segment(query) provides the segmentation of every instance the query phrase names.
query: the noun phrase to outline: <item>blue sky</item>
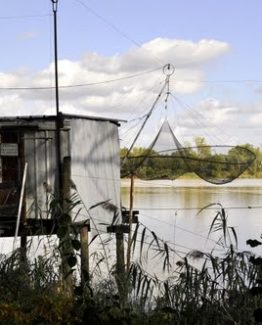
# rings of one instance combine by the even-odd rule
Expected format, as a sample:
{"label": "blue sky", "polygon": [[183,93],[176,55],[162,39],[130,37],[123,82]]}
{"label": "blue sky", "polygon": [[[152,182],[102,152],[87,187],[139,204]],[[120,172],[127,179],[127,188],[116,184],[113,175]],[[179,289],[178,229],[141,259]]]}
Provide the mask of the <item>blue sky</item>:
{"label": "blue sky", "polygon": [[[59,66],[61,85],[70,85],[97,82],[125,77],[160,67],[167,63],[172,63],[177,69],[172,79],[171,90],[184,102],[197,112],[211,120],[210,125],[212,132],[223,133],[223,129],[230,133],[230,137],[241,142],[262,143],[261,125],[262,121],[261,101],[262,91],[262,69],[261,20],[262,4],[260,0],[217,1],[213,0],[165,0],[161,1],[137,0],[130,1],[58,0]],[[53,38],[52,9],[51,0],[9,0],[1,3],[0,27],[1,51],[0,76],[0,87],[32,87],[53,85]],[[84,87],[61,90],[61,110],[74,113],[111,116],[121,118],[138,117],[148,108],[157,94],[163,76],[160,68],[158,72],[145,75],[130,81],[117,82],[93,87]],[[40,91],[32,90],[25,91],[5,90],[1,89],[0,94],[0,111],[1,115],[40,114],[55,112],[54,96],[52,90]],[[182,137],[187,137],[189,125],[182,122],[188,119],[187,113],[179,110],[178,116],[182,124],[178,126]],[[200,133],[205,130],[198,128],[195,134]],[[152,124],[152,130],[159,128]],[[190,133],[194,136],[191,126]],[[193,78],[194,82],[188,82]]]}

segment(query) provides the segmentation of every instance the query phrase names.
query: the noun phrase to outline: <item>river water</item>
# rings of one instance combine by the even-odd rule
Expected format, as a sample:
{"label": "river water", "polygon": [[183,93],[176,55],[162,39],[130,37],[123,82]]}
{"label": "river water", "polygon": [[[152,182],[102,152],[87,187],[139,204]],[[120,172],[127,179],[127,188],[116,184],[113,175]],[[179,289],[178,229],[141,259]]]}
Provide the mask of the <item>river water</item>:
{"label": "river water", "polygon": [[[246,245],[246,240],[251,238],[259,240],[262,232],[262,179],[253,180],[239,179],[222,186],[211,185],[201,180],[149,181],[135,181],[134,194],[134,209],[139,210],[139,221],[157,234],[161,238],[173,245],[179,252],[186,253],[195,249],[208,252],[212,249],[219,249],[216,243],[221,233],[216,232],[212,234],[207,238],[210,226],[217,212],[219,211],[222,205],[226,210],[228,226],[234,227],[238,237],[238,246],[240,250],[250,250],[250,247]],[[122,205],[128,208],[129,204],[129,180],[123,180],[121,192],[122,196]],[[199,213],[202,208],[212,203],[219,203],[208,208]]]}
{"label": "river water", "polygon": [[[161,239],[168,243],[177,253],[172,253],[172,267],[177,261],[194,249],[208,253],[212,250],[214,254],[221,255],[224,251],[217,243],[221,233],[212,233],[208,236],[210,226],[216,214],[224,206],[227,215],[228,225],[234,227],[238,237],[238,250],[250,250],[261,255],[261,248],[259,247],[255,250],[246,245],[246,239],[260,239],[262,231],[262,179],[251,180],[239,179],[222,186],[211,185],[201,180],[187,180],[179,179],[174,181],[161,180],[157,181],[146,181],[136,180],[134,190],[134,209],[139,210],[139,221],[142,225],[139,230],[137,249],[132,258],[140,261],[139,244],[144,225],[148,228],[146,232],[144,248],[153,239],[151,230]],[[142,258],[143,266],[150,273],[162,276],[162,262],[153,258],[155,253],[153,245],[146,257]],[[129,205],[129,192],[130,180],[122,180],[121,194],[122,205],[128,209]],[[0,239],[0,253],[6,253],[12,250],[13,239]],[[112,241],[106,247],[112,255],[112,264],[115,260],[115,248],[114,235],[110,234]],[[102,248],[94,242],[90,248],[90,253]],[[199,213],[204,206],[217,203],[206,209]],[[36,252],[41,253],[38,242],[36,242]],[[104,234],[106,240],[108,235]]]}

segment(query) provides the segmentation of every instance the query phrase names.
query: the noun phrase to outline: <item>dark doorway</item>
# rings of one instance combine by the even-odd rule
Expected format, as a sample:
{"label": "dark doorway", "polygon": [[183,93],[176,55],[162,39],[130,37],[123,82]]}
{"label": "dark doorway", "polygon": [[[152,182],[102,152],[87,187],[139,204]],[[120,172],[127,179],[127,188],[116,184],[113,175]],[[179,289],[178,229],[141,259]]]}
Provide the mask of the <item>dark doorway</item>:
{"label": "dark doorway", "polygon": [[21,167],[22,161],[21,157],[22,149],[21,132],[17,130],[1,129],[0,132],[0,216],[12,216],[12,217],[16,215],[19,201],[19,196],[21,181]]}

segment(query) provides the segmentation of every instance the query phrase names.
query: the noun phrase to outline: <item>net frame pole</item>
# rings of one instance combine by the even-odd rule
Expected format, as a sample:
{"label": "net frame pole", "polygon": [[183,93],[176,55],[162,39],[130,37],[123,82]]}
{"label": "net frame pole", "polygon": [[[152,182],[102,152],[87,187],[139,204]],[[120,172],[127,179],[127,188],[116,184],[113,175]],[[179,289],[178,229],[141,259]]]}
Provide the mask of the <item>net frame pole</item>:
{"label": "net frame pole", "polygon": [[126,155],[123,160],[123,164],[124,163],[126,159],[129,155],[132,150],[144,127],[152,113],[155,107],[162,95],[169,81],[170,76],[168,75],[165,80],[164,84],[158,95],[150,109],[142,125],[137,134]]}
{"label": "net frame pole", "polygon": [[128,234],[127,251],[127,272],[129,272],[129,270],[131,262],[131,250],[132,232],[133,213],[134,191],[134,174],[132,174],[130,180],[130,197],[129,216],[128,220],[129,230]]}

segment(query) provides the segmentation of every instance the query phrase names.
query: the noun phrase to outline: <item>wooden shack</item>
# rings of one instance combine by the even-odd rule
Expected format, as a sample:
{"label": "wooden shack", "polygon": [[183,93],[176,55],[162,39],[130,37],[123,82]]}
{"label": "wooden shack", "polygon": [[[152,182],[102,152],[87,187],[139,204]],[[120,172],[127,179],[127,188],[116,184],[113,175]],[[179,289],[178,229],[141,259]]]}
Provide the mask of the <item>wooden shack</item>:
{"label": "wooden shack", "polygon": [[[17,217],[18,208],[23,176],[24,166],[28,165],[22,211],[23,218],[32,219],[47,219],[51,218],[49,211],[50,198],[58,191],[58,181],[59,177],[57,157],[56,116],[27,116],[23,117],[8,117],[0,118],[0,236],[11,235],[14,230],[13,225]],[[120,223],[116,213],[97,204],[108,200],[116,209],[120,209],[120,173],[118,120],[94,117],[60,114],[60,162],[62,166],[65,160],[70,161],[70,175],[69,175],[71,190],[76,192],[82,202],[82,208],[77,218],[86,218],[90,214],[98,229],[102,229],[105,224],[111,224],[114,217],[114,223]],[[88,212],[87,211],[91,206],[96,206]]]}

